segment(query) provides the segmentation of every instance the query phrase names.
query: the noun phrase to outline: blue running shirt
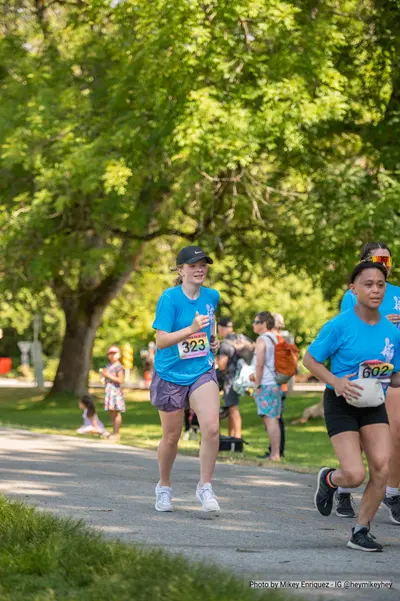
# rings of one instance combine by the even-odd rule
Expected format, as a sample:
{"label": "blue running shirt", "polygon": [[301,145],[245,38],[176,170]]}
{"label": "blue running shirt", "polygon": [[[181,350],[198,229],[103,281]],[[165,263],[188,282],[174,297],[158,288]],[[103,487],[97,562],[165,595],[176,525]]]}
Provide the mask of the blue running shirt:
{"label": "blue running shirt", "polygon": [[[354,373],[352,380],[359,377],[389,377],[392,373],[400,370],[400,331],[388,320],[381,316],[379,323],[370,325],[361,320],[353,308],[340,314],[325,324],[320,331],[317,337],[309,347],[308,351],[317,362],[324,363],[327,359],[331,359],[330,371],[339,378]],[[392,368],[384,368],[384,373],[380,372],[379,376],[375,376],[375,372],[365,362],[377,361],[392,364]]]}
{"label": "blue running shirt", "polygon": [[219,302],[220,296],[218,291],[201,286],[199,297],[195,300],[189,299],[184,293],[181,286],[177,286],[164,291],[157,304],[156,315],[152,327],[169,333],[178,331],[191,325],[198,311],[200,315],[209,315],[210,319],[209,326],[182,343],[163,349],[157,349],[155,357],[155,370],[161,379],[177,384],[185,386],[191,385],[214,365],[214,357],[209,348],[210,338],[213,332],[214,315]]}
{"label": "blue running shirt", "polygon": [[[386,282],[386,289],[382,303],[379,309],[380,313],[384,316],[392,314],[400,314],[400,287]],[[345,311],[356,306],[357,302],[356,296],[350,289],[347,290],[342,299],[340,308],[341,312]],[[400,323],[394,327],[400,328]]]}

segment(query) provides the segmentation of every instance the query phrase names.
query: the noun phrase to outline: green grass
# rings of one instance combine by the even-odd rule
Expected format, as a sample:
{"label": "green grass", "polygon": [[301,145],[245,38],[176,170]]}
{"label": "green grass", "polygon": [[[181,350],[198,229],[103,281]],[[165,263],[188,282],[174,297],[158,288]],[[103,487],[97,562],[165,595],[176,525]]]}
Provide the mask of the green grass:
{"label": "green grass", "polygon": [[289,599],[279,592],[269,591],[257,594],[242,581],[217,568],[191,563],[183,557],[177,557],[158,550],[144,550],[119,542],[108,542],[102,536],[78,522],[59,519],[19,503],[11,503],[0,497],[0,600],[8,601],[185,601],[190,597],[191,601],[227,601],[233,599],[244,601],[264,600],[275,601]]}
{"label": "green grass", "polygon": [[[81,424],[81,413],[76,400],[69,396],[59,395],[43,399],[41,395],[29,389],[0,389],[0,413],[2,425],[18,426],[45,433],[76,435],[75,431]],[[313,420],[304,425],[290,425],[291,420],[301,415],[305,407],[318,402],[321,394],[295,394],[288,397],[285,412],[287,439],[285,458],[279,465],[286,468],[301,471],[316,471],[322,464],[333,465],[337,464],[325,427],[323,420]],[[121,432],[121,443],[152,449],[156,449],[159,441],[161,432],[158,413],[149,402],[149,394],[145,391],[127,391],[127,411],[123,417],[123,426]],[[261,419],[257,416],[253,399],[246,396],[241,402],[241,410],[243,421],[243,438],[249,442],[243,454],[231,453],[220,453],[219,459],[234,462],[247,462],[270,465],[271,462],[258,460],[256,456],[266,451],[268,441]],[[179,452],[185,454],[198,454],[199,441],[180,441]],[[98,402],[98,413],[101,420],[109,427],[109,418],[102,408],[102,390],[95,391]],[[227,420],[222,420],[221,425],[222,433],[226,434]]]}

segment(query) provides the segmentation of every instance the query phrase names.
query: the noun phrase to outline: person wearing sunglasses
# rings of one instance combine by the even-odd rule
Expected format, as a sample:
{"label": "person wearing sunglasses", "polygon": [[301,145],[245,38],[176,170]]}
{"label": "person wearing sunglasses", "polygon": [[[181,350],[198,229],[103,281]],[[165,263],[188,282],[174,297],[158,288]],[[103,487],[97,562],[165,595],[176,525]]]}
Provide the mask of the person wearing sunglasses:
{"label": "person wearing sunglasses", "polygon": [[[392,523],[400,525],[400,494],[398,489],[400,482],[400,389],[389,387],[386,397],[386,407],[388,415],[393,449],[389,469],[389,473],[385,497],[383,502],[389,512],[389,516]],[[372,241],[363,246],[360,256],[360,261],[370,261],[376,264],[380,264],[385,267],[389,278],[393,265],[392,254],[390,249],[384,242]],[[379,312],[400,329],[400,287],[387,282],[386,289],[382,303]],[[355,517],[351,502],[350,490],[339,487],[337,495],[338,503],[336,513],[339,517]],[[354,307],[358,303],[355,295],[349,288],[342,299],[340,310],[343,312]]]}
{"label": "person wearing sunglasses", "polygon": [[275,325],[275,320],[270,312],[265,311],[257,314],[253,322],[253,332],[258,335],[256,343],[255,355],[254,396],[258,414],[263,420],[271,445],[271,452],[268,457],[272,461],[280,461],[280,440],[281,436],[279,423],[278,421],[281,414],[281,402],[282,390],[280,384],[277,383],[275,367],[275,346],[278,342],[277,334],[273,332]]}

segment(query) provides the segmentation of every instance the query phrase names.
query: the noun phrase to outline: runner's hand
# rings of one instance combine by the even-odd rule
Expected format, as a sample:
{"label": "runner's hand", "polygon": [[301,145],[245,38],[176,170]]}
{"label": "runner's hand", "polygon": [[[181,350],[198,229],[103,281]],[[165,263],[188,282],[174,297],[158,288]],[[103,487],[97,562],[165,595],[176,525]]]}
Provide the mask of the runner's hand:
{"label": "runner's hand", "polygon": [[105,377],[109,377],[109,373],[107,369],[103,369],[102,372],[102,376]]}
{"label": "runner's hand", "polygon": [[210,322],[209,320],[209,316],[207,315],[200,315],[198,311],[196,311],[196,315],[190,327],[191,331],[192,334],[196,333],[200,331],[204,328],[208,326]]}
{"label": "runner's hand", "polygon": [[359,390],[363,390],[363,387],[349,380],[349,378],[354,377],[355,373],[346,375],[341,378],[337,378],[337,382],[334,388],[337,394],[342,396],[346,399],[358,399],[361,395]]}
{"label": "runner's hand", "polygon": [[386,316],[392,323],[396,325],[400,323],[400,314],[390,314]]}
{"label": "runner's hand", "polygon": [[210,338],[210,348],[213,354],[215,354],[218,352],[220,345],[220,343],[218,339],[213,335]]}

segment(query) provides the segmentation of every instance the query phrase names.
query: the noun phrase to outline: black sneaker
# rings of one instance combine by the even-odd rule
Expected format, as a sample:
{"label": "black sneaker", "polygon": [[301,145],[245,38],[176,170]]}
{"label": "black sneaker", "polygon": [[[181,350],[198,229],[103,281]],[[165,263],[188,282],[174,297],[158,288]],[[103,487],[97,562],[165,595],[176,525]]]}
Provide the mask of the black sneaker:
{"label": "black sneaker", "polygon": [[343,517],[354,518],[355,514],[354,510],[352,506],[352,498],[350,493],[339,493],[339,491],[336,495],[337,502],[336,515],[339,517]]}
{"label": "black sneaker", "polygon": [[333,498],[337,488],[333,488],[328,485],[326,481],[326,477],[329,472],[336,471],[332,468],[324,467],[319,470],[317,481],[317,489],[314,498],[314,504],[318,511],[324,516],[328,516],[331,514],[333,502]]}
{"label": "black sneaker", "polygon": [[385,497],[383,501],[384,505],[388,508],[391,522],[395,524],[400,525],[400,494],[392,497]]}
{"label": "black sneaker", "polygon": [[383,546],[375,541],[375,537],[369,533],[369,528],[365,526],[359,530],[355,535],[354,532],[354,528],[352,528],[352,536],[350,540],[347,544],[348,548],[369,552],[380,552],[383,550]]}

